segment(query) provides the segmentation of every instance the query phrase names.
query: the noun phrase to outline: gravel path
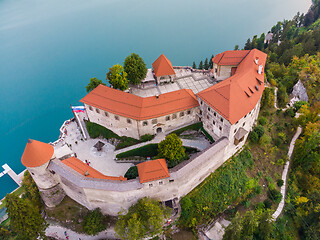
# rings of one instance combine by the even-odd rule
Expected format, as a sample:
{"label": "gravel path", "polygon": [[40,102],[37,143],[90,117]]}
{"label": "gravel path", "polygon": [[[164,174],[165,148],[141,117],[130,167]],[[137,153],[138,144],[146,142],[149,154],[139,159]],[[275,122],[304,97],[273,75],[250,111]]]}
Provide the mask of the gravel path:
{"label": "gravel path", "polygon": [[101,232],[97,235],[93,236],[78,233],[66,228],[60,226],[54,225],[50,225],[46,230],[46,236],[54,237],[55,239],[62,240],[67,239],[67,238],[65,234],[66,231],[68,238],[69,236],[69,240],[80,240],[78,239],[85,240],[89,240],[108,239],[119,239],[115,237],[115,233],[112,227],[106,230]]}

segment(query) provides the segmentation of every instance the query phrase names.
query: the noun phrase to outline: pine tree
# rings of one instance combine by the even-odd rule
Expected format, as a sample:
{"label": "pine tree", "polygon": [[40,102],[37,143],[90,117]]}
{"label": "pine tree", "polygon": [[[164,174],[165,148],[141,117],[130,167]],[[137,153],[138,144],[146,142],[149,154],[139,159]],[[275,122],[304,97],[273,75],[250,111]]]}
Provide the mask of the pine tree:
{"label": "pine tree", "polygon": [[209,65],[208,60],[206,57],[204,64],[204,69],[208,70],[209,69]]}
{"label": "pine tree", "polygon": [[195,61],[193,61],[193,63],[192,68],[195,69],[197,68]]}
{"label": "pine tree", "polygon": [[209,61],[209,68],[212,69],[213,69],[213,61],[214,55],[212,55]]}
{"label": "pine tree", "polygon": [[200,63],[198,69],[203,69],[203,61],[200,61]]}
{"label": "pine tree", "polygon": [[246,43],[244,47],[244,50],[251,50],[251,43],[250,38],[249,38]]}

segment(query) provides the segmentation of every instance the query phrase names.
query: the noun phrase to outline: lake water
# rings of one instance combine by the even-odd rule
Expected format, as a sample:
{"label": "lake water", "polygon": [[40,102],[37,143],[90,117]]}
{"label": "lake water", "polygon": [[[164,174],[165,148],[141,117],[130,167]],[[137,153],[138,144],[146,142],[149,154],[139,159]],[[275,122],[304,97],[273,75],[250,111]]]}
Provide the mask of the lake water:
{"label": "lake water", "polygon": [[[0,107],[1,111],[0,132],[0,169],[5,162],[18,173],[25,169],[19,161],[29,138],[45,142],[55,141],[59,135],[59,128],[64,121],[72,116],[69,104],[77,105],[79,100],[86,94],[85,87],[92,76],[104,80],[108,68],[117,63],[122,64],[125,57],[134,51],[143,57],[148,66],[163,52],[174,65],[191,65],[193,61],[197,62],[225,50],[233,49],[237,43],[242,47],[248,37],[268,31],[277,21],[292,18],[297,11],[306,12],[312,0],[271,0],[267,1],[247,0],[152,0],[68,0],[49,0],[45,1],[35,0],[0,0]],[[6,175],[0,179],[0,198],[18,186]]]}

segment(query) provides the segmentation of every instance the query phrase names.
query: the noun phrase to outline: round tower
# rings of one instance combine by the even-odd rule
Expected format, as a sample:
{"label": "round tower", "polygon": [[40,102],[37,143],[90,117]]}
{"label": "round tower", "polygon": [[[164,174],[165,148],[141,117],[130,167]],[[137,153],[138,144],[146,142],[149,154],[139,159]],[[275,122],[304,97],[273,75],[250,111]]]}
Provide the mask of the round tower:
{"label": "round tower", "polygon": [[47,169],[50,159],[54,158],[54,150],[53,146],[49,145],[49,144],[34,140],[29,139],[26,146],[23,154],[21,160],[22,164],[27,168],[35,182],[40,190],[45,189],[52,188],[59,183],[53,178],[51,174]]}

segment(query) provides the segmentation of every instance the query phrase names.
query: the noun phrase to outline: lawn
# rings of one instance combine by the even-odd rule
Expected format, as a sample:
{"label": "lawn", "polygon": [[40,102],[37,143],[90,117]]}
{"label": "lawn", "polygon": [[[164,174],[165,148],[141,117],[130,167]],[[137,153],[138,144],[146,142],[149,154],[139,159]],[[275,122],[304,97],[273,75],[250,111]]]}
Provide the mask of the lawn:
{"label": "lawn", "polygon": [[120,136],[115,133],[112,131],[98,124],[92,122],[86,121],[86,124],[87,130],[91,138],[97,138],[101,136],[105,138],[106,139],[115,139],[119,140],[117,145],[116,146],[116,150],[131,146],[139,143],[148,141],[152,140],[154,136],[149,134],[148,134],[141,136],[141,139],[137,139],[129,137],[124,136]]}
{"label": "lawn", "polygon": [[188,130],[192,130],[197,131],[202,128],[202,124],[203,126],[202,122],[197,122],[199,123],[192,124],[187,126],[174,131],[171,133],[175,133],[178,137],[179,136],[184,132]]}
{"label": "lawn", "polygon": [[149,157],[151,158],[156,156],[158,153],[157,148],[158,150],[158,144],[149,144],[138,148],[127,151],[116,155],[117,158],[128,158],[138,156],[146,158]]}

